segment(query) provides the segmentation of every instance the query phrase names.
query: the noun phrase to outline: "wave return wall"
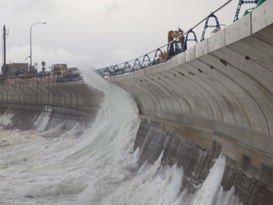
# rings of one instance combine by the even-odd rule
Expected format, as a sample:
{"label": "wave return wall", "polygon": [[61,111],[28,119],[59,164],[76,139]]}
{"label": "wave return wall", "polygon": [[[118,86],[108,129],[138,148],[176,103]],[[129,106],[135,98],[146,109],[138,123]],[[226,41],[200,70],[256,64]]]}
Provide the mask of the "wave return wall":
{"label": "wave return wall", "polygon": [[240,163],[244,157],[249,158],[253,166],[259,169],[263,165],[273,167],[273,34],[273,1],[268,0],[244,17],[187,50],[173,57],[166,62],[151,66],[129,73],[107,77],[106,80],[123,88],[133,95],[138,104],[142,120],[149,122],[157,122],[167,131],[179,133],[206,148],[210,148],[215,141],[220,144],[224,155]]}

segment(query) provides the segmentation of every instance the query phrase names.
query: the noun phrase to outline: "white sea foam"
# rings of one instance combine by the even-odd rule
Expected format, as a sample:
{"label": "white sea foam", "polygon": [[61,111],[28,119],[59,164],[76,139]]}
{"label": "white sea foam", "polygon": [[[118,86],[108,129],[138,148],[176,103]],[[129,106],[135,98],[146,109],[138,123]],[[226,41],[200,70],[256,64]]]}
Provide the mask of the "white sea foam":
{"label": "white sea foam", "polygon": [[13,119],[14,114],[9,112],[6,112],[2,115],[0,115],[0,125],[6,126],[10,124],[11,122],[12,117]]}
{"label": "white sea foam", "polygon": [[199,189],[197,195],[195,198],[192,204],[193,205],[198,205],[215,204],[215,198],[217,195],[219,191],[221,186],[221,182],[223,175],[225,167],[225,157],[221,156],[220,156],[215,163],[206,179],[203,184],[200,190]]}
{"label": "white sea foam", "polygon": [[221,188],[221,184],[226,164],[224,155],[220,155],[211,169],[206,179],[203,183],[200,189],[198,190],[197,191],[196,195],[191,203],[191,205],[215,205],[213,204],[229,205],[240,204],[238,198],[234,196],[234,187],[230,190],[226,192],[224,192],[222,186]]}
{"label": "white sea foam", "polygon": [[44,112],[41,112],[41,113],[34,122],[34,124],[36,128],[36,130],[40,132],[40,131],[44,131],[49,121],[52,109],[51,107],[46,107]]}
{"label": "white sea foam", "polygon": [[[105,92],[105,98],[95,120],[90,128],[83,130],[78,124],[70,130],[65,131],[57,127],[48,131],[44,131],[47,125],[49,116],[39,115],[35,120],[36,130],[21,131],[17,130],[10,131],[0,130],[0,140],[5,146],[0,147],[0,204],[84,204],[98,205],[109,204],[129,205],[160,204],[204,204],[215,203],[227,205],[232,201],[237,202],[232,188],[229,192],[224,192],[220,185],[225,165],[225,158],[221,156],[216,162],[205,182],[200,187],[195,194],[191,195],[185,190],[180,194],[181,183],[183,176],[183,169],[176,166],[161,166],[162,153],[156,162],[150,166],[147,162],[140,168],[138,167],[139,149],[133,151],[133,146],[139,123],[138,112],[136,104],[132,97],[125,91],[113,85],[107,84],[100,78],[88,72],[84,80],[89,84]],[[44,137],[42,136],[58,135],[58,137]]]}

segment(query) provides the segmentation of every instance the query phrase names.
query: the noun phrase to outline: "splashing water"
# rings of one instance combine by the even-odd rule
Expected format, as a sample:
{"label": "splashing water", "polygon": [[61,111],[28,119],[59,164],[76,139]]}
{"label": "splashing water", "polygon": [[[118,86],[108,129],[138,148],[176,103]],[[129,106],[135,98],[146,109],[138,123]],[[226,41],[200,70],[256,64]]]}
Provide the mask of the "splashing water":
{"label": "splashing water", "polygon": [[[234,196],[234,188],[225,193],[221,188],[220,184],[225,166],[225,160],[224,156],[219,157],[206,180],[194,195],[188,195],[186,190],[180,192],[183,175],[183,169],[176,166],[160,166],[163,153],[153,165],[145,163],[140,167],[138,163],[139,149],[134,151],[133,146],[139,124],[138,112],[136,104],[132,97],[125,91],[113,85],[109,85],[102,79],[89,72],[85,77],[85,82],[91,86],[101,90],[105,93],[105,98],[92,125],[88,128],[84,128],[77,124],[70,130],[62,130],[61,125],[44,132],[50,116],[39,116],[34,119],[37,130],[29,130],[25,131],[15,130],[9,131],[0,129],[0,204],[89,204],[94,205],[109,204],[128,205],[135,204],[139,205],[143,204],[172,204],[176,205],[181,204],[191,205],[202,204],[239,204],[238,200]],[[0,117],[0,122],[4,125],[11,124],[12,114],[5,114]]]}

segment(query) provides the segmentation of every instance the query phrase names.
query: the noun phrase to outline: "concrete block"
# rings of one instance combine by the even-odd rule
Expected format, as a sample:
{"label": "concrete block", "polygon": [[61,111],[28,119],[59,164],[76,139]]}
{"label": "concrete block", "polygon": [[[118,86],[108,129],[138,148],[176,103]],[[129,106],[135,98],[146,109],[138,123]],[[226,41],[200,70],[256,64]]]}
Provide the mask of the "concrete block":
{"label": "concrete block", "polygon": [[235,22],[226,28],[226,45],[228,45],[237,41],[240,39],[240,24],[241,20],[239,20]]}
{"label": "concrete block", "polygon": [[252,12],[252,32],[253,34],[265,27],[266,27],[267,23],[267,16],[266,12],[267,10],[266,5],[267,7],[267,2],[264,3],[254,10]]}
{"label": "concrete block", "polygon": [[132,77],[139,77],[144,76],[145,71],[143,70],[145,69],[141,69],[141,70],[136,71],[132,73],[131,72]]}
{"label": "concrete block", "polygon": [[188,50],[187,48],[186,55],[186,62],[188,62],[196,58],[196,45],[192,47],[191,46]]}
{"label": "concrete block", "polygon": [[165,65],[167,67],[167,71],[168,70],[176,66],[175,58],[177,58],[177,56],[174,56],[174,57],[166,62]]}
{"label": "concrete block", "polygon": [[123,74],[118,76],[117,75],[115,79],[118,81],[120,81],[122,79],[127,79],[130,75],[130,73],[125,73]]}
{"label": "concrete block", "polygon": [[186,61],[186,52],[184,52],[179,54],[178,54],[175,56],[170,60],[167,62],[171,61],[172,63],[172,67],[176,67],[180,65],[185,63]]}
{"label": "concrete block", "polygon": [[239,24],[240,36],[239,34],[240,39],[246,38],[247,37],[251,35],[252,33],[251,34],[252,23],[251,18],[252,20],[252,15],[250,12],[250,14],[243,17],[239,20]]}
{"label": "concrete block", "polygon": [[151,74],[156,73],[167,70],[167,67],[165,63],[161,63],[156,65],[155,65],[148,68],[149,72],[148,70],[149,74]]}
{"label": "concrete block", "polygon": [[224,29],[220,31],[219,31],[212,36],[213,37],[208,38],[208,51],[209,53],[216,50],[221,48],[225,46],[226,42],[226,38],[225,33],[226,35],[226,30]]}
{"label": "concrete block", "polygon": [[147,72],[145,73],[149,75],[155,73],[157,68],[157,65],[156,65],[146,68]]}
{"label": "concrete block", "polygon": [[267,20],[267,24],[268,26],[272,24],[273,24],[273,1],[271,0],[267,1],[263,4],[266,4],[266,10]]}
{"label": "concrete block", "polygon": [[207,39],[203,40],[204,41],[198,43],[196,46],[196,56],[197,58],[208,53],[208,39]]}

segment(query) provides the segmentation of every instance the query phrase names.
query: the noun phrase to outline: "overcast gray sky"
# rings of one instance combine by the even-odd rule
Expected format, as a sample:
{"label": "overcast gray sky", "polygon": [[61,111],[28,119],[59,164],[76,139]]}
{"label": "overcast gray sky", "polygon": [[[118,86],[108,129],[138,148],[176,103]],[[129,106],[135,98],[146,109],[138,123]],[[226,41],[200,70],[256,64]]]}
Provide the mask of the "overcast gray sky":
{"label": "overcast gray sky", "polygon": [[[6,25],[9,31],[7,42],[7,63],[13,62],[17,63],[30,62],[24,59],[29,56],[30,32],[30,26],[35,23],[40,22],[48,22],[44,25],[35,25],[32,30],[33,54],[33,63],[37,62],[40,70],[41,68],[41,61],[46,61],[47,67],[55,63],[67,63],[69,67],[76,66],[82,69],[95,68],[99,68],[115,64],[138,57],[167,43],[167,34],[169,30],[176,30],[179,25],[185,32],[228,0],[0,0],[0,26]],[[221,11],[216,14],[221,24],[231,25],[238,2],[238,0],[233,0],[230,4]],[[204,23],[196,29],[198,40],[200,38]]]}

